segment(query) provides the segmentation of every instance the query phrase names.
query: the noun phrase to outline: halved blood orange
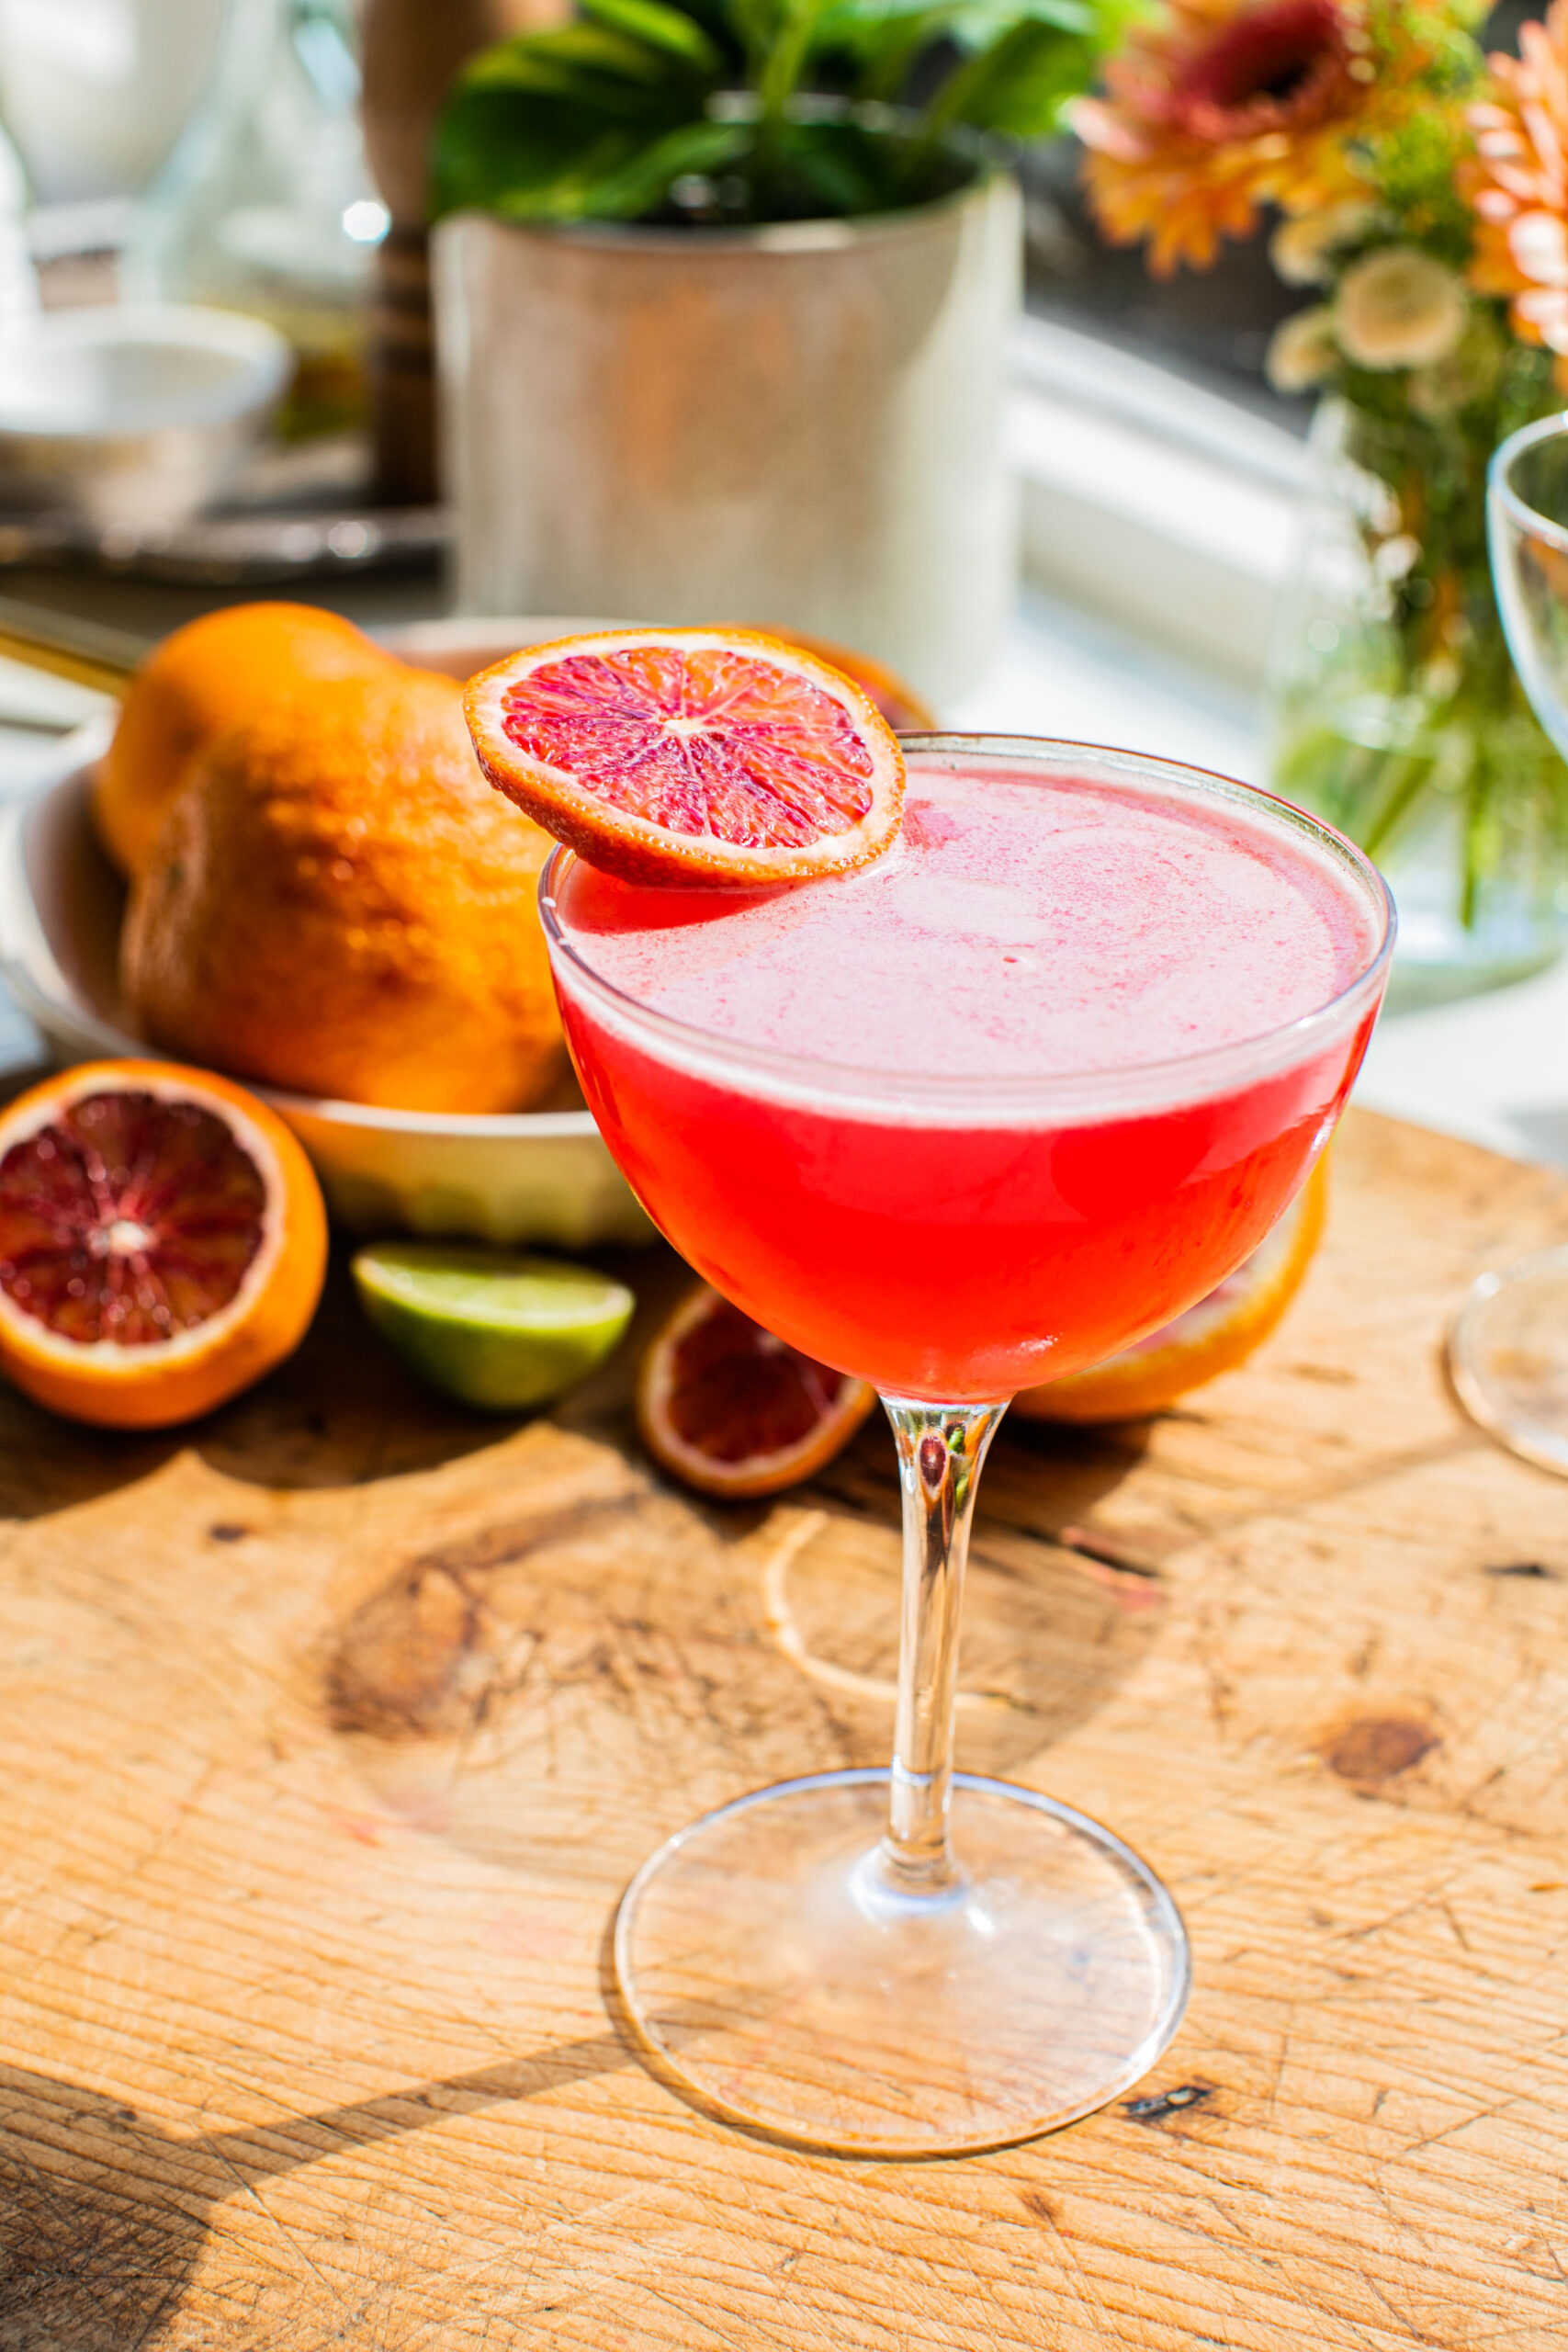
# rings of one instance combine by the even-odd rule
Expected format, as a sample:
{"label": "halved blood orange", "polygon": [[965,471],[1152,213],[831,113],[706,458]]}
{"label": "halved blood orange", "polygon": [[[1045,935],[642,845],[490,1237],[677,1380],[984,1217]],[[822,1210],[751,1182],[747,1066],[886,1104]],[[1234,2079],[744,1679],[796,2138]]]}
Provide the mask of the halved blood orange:
{"label": "halved blood orange", "polygon": [[0,1369],[35,1399],[72,1418],[107,1426],[157,1428],[191,1419],[227,1400],[293,1351],[310,1321],[323,1282],[328,1236],[320,1187],[299,1143],[276,1114],[241,1088],[208,1073],[149,1060],[85,1064],[41,1083],[0,1110]]}
{"label": "halved blood orange", "polygon": [[645,1444],[662,1467],[702,1493],[731,1498],[763,1496],[798,1482],[833,1459],[877,1402],[869,1385],[824,1366],[770,1334],[704,1283],[689,1293],[651,1341],[641,1363],[637,1394],[637,1424]]}
{"label": "halved blood orange", "polygon": [[1243,1363],[1276,1328],[1301,1285],[1325,1229],[1327,1198],[1327,1164],[1321,1160],[1291,1208],[1254,1253],[1200,1303],[1104,1363],[1021,1394],[1011,1409],[1026,1418],[1090,1424],[1139,1418],[1163,1410],[1182,1395]]}
{"label": "halved blood orange", "polygon": [[633,881],[747,885],[798,881],[847,871],[881,854],[897,835],[905,772],[897,741],[868,693],[816,654],[758,632],[724,628],[609,631],[527,649],[479,673],[466,688],[465,707],[479,760],[489,780],[540,824],[600,868]]}

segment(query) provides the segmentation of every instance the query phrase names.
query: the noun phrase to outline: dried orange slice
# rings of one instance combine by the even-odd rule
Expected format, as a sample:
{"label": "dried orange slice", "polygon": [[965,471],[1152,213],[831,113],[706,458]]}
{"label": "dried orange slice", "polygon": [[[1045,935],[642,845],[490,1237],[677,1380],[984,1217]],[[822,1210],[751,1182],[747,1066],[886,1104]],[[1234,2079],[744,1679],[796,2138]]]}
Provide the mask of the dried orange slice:
{"label": "dried orange slice", "polygon": [[466,713],[479,762],[491,783],[596,866],[632,881],[747,885],[797,881],[846,871],[886,851],[899,831],[905,773],[897,741],[868,693],[815,654],[757,632],[722,628],[607,631],[524,650],[477,675],[465,690]]}
{"label": "dried orange slice", "polygon": [[1138,1418],[1161,1411],[1186,1392],[1242,1363],[1275,1329],[1300,1287],[1324,1231],[1327,1199],[1327,1163],[1321,1160],[1301,1193],[1258,1249],[1201,1302],[1104,1363],[1019,1395],[1011,1409],[1026,1418],[1093,1424]]}
{"label": "dried orange slice", "polygon": [[325,1274],[326,1217],[317,1180],[296,1138],[267,1107],[228,1080],[175,1065],[130,1060],[82,1065],[33,1088],[0,1111],[0,1369],[33,1398],[73,1419],[113,1427],[156,1428],[188,1419],[226,1400],[292,1351],[310,1322]]}
{"label": "dried orange slice", "polygon": [[761,1329],[705,1283],[693,1288],[652,1340],[640,1365],[637,1396],[637,1423],[644,1443],[663,1468],[701,1492],[728,1498],[765,1496],[798,1482],[835,1457],[877,1402],[870,1385],[823,1366]]}

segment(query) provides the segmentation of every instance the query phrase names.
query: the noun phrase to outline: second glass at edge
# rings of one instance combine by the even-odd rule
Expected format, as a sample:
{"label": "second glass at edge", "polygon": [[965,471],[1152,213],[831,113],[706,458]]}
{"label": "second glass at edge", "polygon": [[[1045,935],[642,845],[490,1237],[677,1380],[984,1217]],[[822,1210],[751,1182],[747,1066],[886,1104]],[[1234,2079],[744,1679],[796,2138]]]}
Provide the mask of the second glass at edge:
{"label": "second glass at edge", "polygon": [[[1488,469],[1487,512],[1492,571],[1510,653],[1535,713],[1562,758],[1568,762],[1568,414],[1558,414],[1520,428],[1498,446]],[[1568,1246],[1559,1245],[1482,1275],[1472,1286],[1449,1333],[1450,1365],[1456,1391],[1472,1416],[1506,1447],[1542,1467],[1568,1476]]]}
{"label": "second glass at edge", "polygon": [[[804,2144],[869,2156],[953,2155],[1026,2139],[1092,2111],[1139,2080],[1177,2030],[1190,1985],[1187,1939],[1174,1900],[1139,1857],[1100,1824],[1033,1791],[953,1770],[959,1618],[970,1521],[980,1468],[1028,1351],[1000,1346],[1002,1324],[1042,1313],[1023,1270],[1048,1274],[1058,1340],[1104,1357],[1204,1295],[1258,1245],[1300,1188],[1340,1113],[1382,1000],[1393,935],[1392,910],[1376,869],[1326,826],[1248,788],[1153,758],[1021,738],[906,738],[908,770],[1085,780],[1192,798],[1245,825],[1298,832],[1337,866],[1378,944],[1338,997],[1285,1029],[1169,1063],[1057,1078],[868,1072],[786,1056],[694,1029],[630,999],[593,972],[563,925],[558,896],[570,854],[558,851],[540,886],[543,916],[574,1061],[610,1150],[661,1229],[691,1262],[786,1341],[879,1385],[899,1450],[905,1569],[894,1754],[889,1769],[821,1773],[741,1798],[678,1833],[644,1863],[619,1906],[614,1956],[622,1997],[657,2066],[721,2115]],[[946,1396],[899,1394],[917,1362],[878,1307],[886,1294],[912,1301],[914,1270],[945,1347]],[[778,1179],[765,1201],[744,1180],[767,1166]]]}

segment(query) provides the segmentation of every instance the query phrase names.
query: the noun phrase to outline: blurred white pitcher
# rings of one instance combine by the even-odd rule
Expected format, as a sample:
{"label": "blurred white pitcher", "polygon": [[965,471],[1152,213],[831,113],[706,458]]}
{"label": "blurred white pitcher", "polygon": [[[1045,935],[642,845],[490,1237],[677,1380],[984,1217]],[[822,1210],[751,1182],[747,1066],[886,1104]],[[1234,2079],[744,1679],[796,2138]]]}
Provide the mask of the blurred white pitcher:
{"label": "blurred white pitcher", "polygon": [[210,67],[226,0],[0,0],[0,107],[24,162],[36,202],[46,205],[80,203],[130,195],[152,174],[181,129]]}

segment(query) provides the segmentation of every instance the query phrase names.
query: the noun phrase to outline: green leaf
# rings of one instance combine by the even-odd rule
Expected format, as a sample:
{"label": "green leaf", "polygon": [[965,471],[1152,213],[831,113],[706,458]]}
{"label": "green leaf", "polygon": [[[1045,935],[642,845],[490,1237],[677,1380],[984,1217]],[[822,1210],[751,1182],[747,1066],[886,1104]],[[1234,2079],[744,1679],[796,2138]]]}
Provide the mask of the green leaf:
{"label": "green leaf", "polygon": [[972,176],[973,164],[939,141],[874,131],[853,120],[809,124],[786,120],[768,126],[766,138],[760,137],[753,169],[754,216],[765,220],[852,217],[891,211],[952,192]]}
{"label": "green leaf", "polygon": [[437,136],[434,215],[476,206],[511,221],[564,221],[575,219],[637,219],[663,203],[672,182],[683,174],[719,172],[743,153],[753,134],[749,127],[697,121],[648,129],[607,120],[602,112],[516,95],[507,114],[444,120]]}
{"label": "green leaf", "polygon": [[705,99],[725,74],[725,59],[695,21],[662,0],[592,0],[598,20],[583,18],[544,33],[518,37],[487,51],[464,72],[439,118],[433,145],[433,211],[435,217],[468,205],[488,209],[508,218],[623,217],[626,201],[615,193],[622,176],[661,141],[682,129],[698,135],[698,146],[706,144]]}
{"label": "green leaf", "polygon": [[711,83],[723,76],[727,61],[722,51],[694,17],[682,9],[663,5],[663,0],[580,0],[585,13],[601,23],[615,28],[649,47],[682,59]]}
{"label": "green leaf", "polygon": [[829,217],[852,217],[893,209],[908,198],[901,193],[909,156],[900,141],[873,139],[847,125],[784,124],[777,129],[769,156],[775,170],[798,181],[789,207],[799,217],[815,212]]}
{"label": "green leaf", "polygon": [[859,38],[873,37],[883,28],[897,28],[915,18],[926,18],[933,32],[943,32],[974,49],[1002,37],[1015,23],[1029,18],[1055,24],[1062,29],[1093,36],[1100,30],[1102,12],[1091,0],[829,0],[818,23],[823,44],[853,44]]}
{"label": "green leaf", "polygon": [[579,21],[542,34],[522,36],[480,54],[460,75],[450,104],[479,92],[512,89],[559,89],[570,79],[588,76],[651,85],[669,78],[671,62],[668,54],[610,27]]}
{"label": "green leaf", "polygon": [[806,62],[814,49],[826,0],[785,0],[768,46],[758,84],[764,113],[779,118],[800,84]]}
{"label": "green leaf", "polygon": [[677,129],[602,175],[578,193],[574,214],[554,214],[556,218],[572,217],[636,220],[656,209],[667,198],[672,183],[686,175],[715,175],[740,158],[753,142],[752,127],[701,122]]}
{"label": "green leaf", "polygon": [[818,19],[818,33],[824,45],[856,45],[862,38],[875,38],[885,28],[905,28],[911,19],[927,17],[938,22],[944,20],[963,0],[939,0],[934,7],[931,0],[829,0]]}
{"label": "green leaf", "polygon": [[560,192],[569,186],[593,186],[677,125],[678,117],[667,104],[643,102],[616,111],[601,103],[550,91],[512,89],[460,92],[446,105],[432,142],[432,214],[436,220],[459,208],[480,208],[508,217],[568,217]]}
{"label": "green leaf", "polygon": [[573,168],[584,153],[606,137],[606,123],[602,110],[559,102],[542,102],[515,94],[464,93],[451,100],[437,122],[432,146],[430,209],[434,220],[468,207],[499,211],[505,203],[550,186]]}
{"label": "green leaf", "polygon": [[1031,23],[1047,26],[1106,45],[1109,11],[1094,0],[960,0],[950,19],[952,36],[974,51],[1000,40],[1019,24]]}
{"label": "green leaf", "polygon": [[[920,13],[887,19],[852,37],[841,45],[861,62],[856,93],[862,100],[897,103],[908,86],[916,59],[941,35],[946,9],[928,7]],[[824,43],[821,54],[829,56],[837,44]]]}
{"label": "green leaf", "polygon": [[1021,140],[1047,135],[1058,127],[1062,106],[1090,84],[1100,52],[1099,39],[1062,30],[1054,23],[1027,19],[1017,23],[998,41],[969,58],[953,74],[929,112],[932,125],[941,128],[958,123]]}
{"label": "green leaf", "polygon": [[727,68],[727,79],[736,79],[736,67],[742,64],[747,53],[747,24],[742,0],[681,0],[682,8],[707,35],[729,62]]}

